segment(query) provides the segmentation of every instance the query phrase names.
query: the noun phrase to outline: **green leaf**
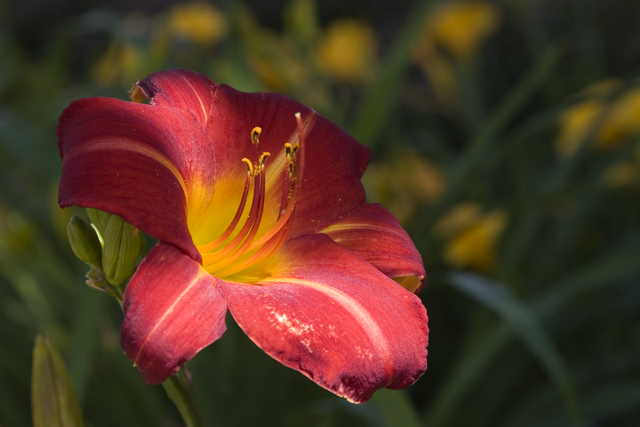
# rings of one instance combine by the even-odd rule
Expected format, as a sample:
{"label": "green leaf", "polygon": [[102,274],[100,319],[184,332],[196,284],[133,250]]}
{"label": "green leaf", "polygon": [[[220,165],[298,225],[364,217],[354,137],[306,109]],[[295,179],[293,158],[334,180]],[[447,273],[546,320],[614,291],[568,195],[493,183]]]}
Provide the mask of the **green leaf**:
{"label": "green leaf", "polygon": [[386,124],[403,80],[404,74],[409,64],[411,52],[414,43],[424,25],[427,14],[430,11],[433,1],[427,0],[418,3],[403,31],[389,50],[390,56],[386,59],[384,68],[380,72],[374,84],[365,95],[365,99],[350,133],[358,140],[372,148],[376,142],[375,138]]}
{"label": "green leaf", "polygon": [[575,388],[567,368],[560,354],[543,328],[539,319],[526,304],[517,299],[505,286],[474,274],[455,272],[448,277],[453,286],[499,313],[506,322],[544,367],[562,394],[566,410],[573,425],[580,425],[580,416]]}
{"label": "green leaf", "polygon": [[[581,270],[570,273],[547,287],[553,290],[535,299],[532,305],[534,312],[543,319],[548,319],[568,306],[572,300],[585,293],[595,291],[604,287],[610,286],[611,282],[640,271],[640,250],[634,242],[630,246],[624,247],[610,253]],[[456,362],[454,370],[449,374],[442,387],[437,393],[437,397],[425,411],[425,422],[430,427],[445,426],[453,413],[461,404],[465,395],[488,369],[490,364],[513,338],[513,330],[504,323],[499,325],[466,352],[460,361]]]}
{"label": "green leaf", "polygon": [[496,149],[496,144],[500,139],[501,134],[523,108],[535,92],[551,75],[563,51],[556,45],[551,45],[543,53],[527,74],[523,76],[496,109],[491,113],[483,127],[479,129],[462,156],[449,171],[449,190],[435,204],[426,206],[421,214],[415,216],[422,219],[415,229],[415,235],[423,235],[427,233],[433,224],[460,195],[467,187],[472,176],[481,166],[486,167],[492,160],[493,156],[486,155]]}
{"label": "green leaf", "polygon": [[32,414],[34,427],[74,427],[83,425],[81,412],[73,383],[67,371],[62,358],[49,339],[37,335],[33,355],[32,388]]}

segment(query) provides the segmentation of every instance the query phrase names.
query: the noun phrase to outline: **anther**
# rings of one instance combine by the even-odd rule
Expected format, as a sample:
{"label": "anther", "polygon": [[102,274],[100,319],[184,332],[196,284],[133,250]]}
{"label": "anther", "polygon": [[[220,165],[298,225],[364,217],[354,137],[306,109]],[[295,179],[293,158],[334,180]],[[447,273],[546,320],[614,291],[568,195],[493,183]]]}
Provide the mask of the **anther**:
{"label": "anther", "polygon": [[263,152],[255,166],[255,171],[256,175],[261,173],[265,166],[266,162],[266,158],[272,155],[268,152]]}
{"label": "anther", "polygon": [[258,144],[259,142],[259,137],[262,131],[261,127],[254,127],[252,131],[251,132],[251,138],[252,144]]}
{"label": "anther", "polygon": [[250,160],[246,158],[243,158],[241,161],[245,163],[247,166],[247,171],[250,177],[251,175],[251,177],[255,176],[254,171],[254,167]]}

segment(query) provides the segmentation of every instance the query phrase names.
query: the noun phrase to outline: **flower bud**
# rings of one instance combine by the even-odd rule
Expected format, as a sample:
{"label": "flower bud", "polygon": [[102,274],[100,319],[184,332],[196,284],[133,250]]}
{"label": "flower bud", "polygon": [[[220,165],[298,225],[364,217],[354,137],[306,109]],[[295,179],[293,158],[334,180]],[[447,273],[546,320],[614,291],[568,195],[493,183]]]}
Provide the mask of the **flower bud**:
{"label": "flower bud", "polygon": [[88,264],[96,265],[100,265],[102,255],[102,251],[99,239],[95,229],[81,217],[77,215],[73,215],[69,221],[67,227],[67,234],[72,250],[79,259]]}
{"label": "flower bud", "polygon": [[116,215],[112,215],[106,227],[103,239],[104,239],[102,258],[102,265],[108,282],[114,285],[118,285],[133,272],[138,256],[141,244],[141,235],[137,228],[126,222]]}
{"label": "flower bud", "polygon": [[32,403],[33,427],[58,426],[82,426],[83,422],[80,407],[73,383],[61,357],[50,339],[37,336],[33,353],[32,380]]}
{"label": "flower bud", "polygon": [[86,211],[91,223],[95,226],[99,233],[101,238],[103,238],[108,222],[112,215],[111,213],[106,212],[95,209],[90,208],[86,208]]}

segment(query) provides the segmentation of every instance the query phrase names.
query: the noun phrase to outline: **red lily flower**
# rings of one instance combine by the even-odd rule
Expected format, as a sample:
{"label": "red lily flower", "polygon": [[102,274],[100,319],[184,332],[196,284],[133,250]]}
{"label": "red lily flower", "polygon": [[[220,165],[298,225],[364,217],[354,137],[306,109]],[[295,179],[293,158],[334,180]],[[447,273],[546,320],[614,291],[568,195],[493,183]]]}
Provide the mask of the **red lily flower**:
{"label": "red lily flower", "polygon": [[59,149],[63,161],[59,200],[62,207],[74,204],[114,213],[160,241],[144,258],[125,290],[121,345],[149,384],[162,383],[185,362],[224,333],[227,308],[247,335],[270,356],[303,374],[330,391],[353,402],[366,402],[375,390],[385,387],[399,389],[412,384],[426,369],[428,332],[426,311],[416,294],[424,284],[425,274],[420,255],[395,218],[381,206],[367,203],[360,179],[369,160],[369,150],[316,112],[280,94],[242,93],[189,70],[169,70],[153,74],[133,85],[132,100],[149,100],[149,105],[106,98],[89,98],[75,101],[63,112],[58,129]]}

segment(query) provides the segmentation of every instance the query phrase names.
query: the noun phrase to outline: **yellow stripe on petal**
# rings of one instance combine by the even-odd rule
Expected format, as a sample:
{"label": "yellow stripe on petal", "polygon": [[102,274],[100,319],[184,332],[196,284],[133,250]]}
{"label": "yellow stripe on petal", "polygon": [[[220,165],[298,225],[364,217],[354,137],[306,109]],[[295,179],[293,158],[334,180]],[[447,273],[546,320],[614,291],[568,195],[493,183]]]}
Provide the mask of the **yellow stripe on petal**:
{"label": "yellow stripe on petal", "polygon": [[62,163],[69,161],[74,155],[78,154],[85,155],[90,152],[95,151],[121,151],[138,154],[151,159],[157,162],[163,167],[172,173],[182,188],[183,193],[188,196],[187,186],[181,174],[177,169],[172,161],[158,151],[143,145],[132,139],[124,138],[108,137],[110,138],[99,139],[97,138],[93,140],[91,145],[78,146],[66,153]]}

